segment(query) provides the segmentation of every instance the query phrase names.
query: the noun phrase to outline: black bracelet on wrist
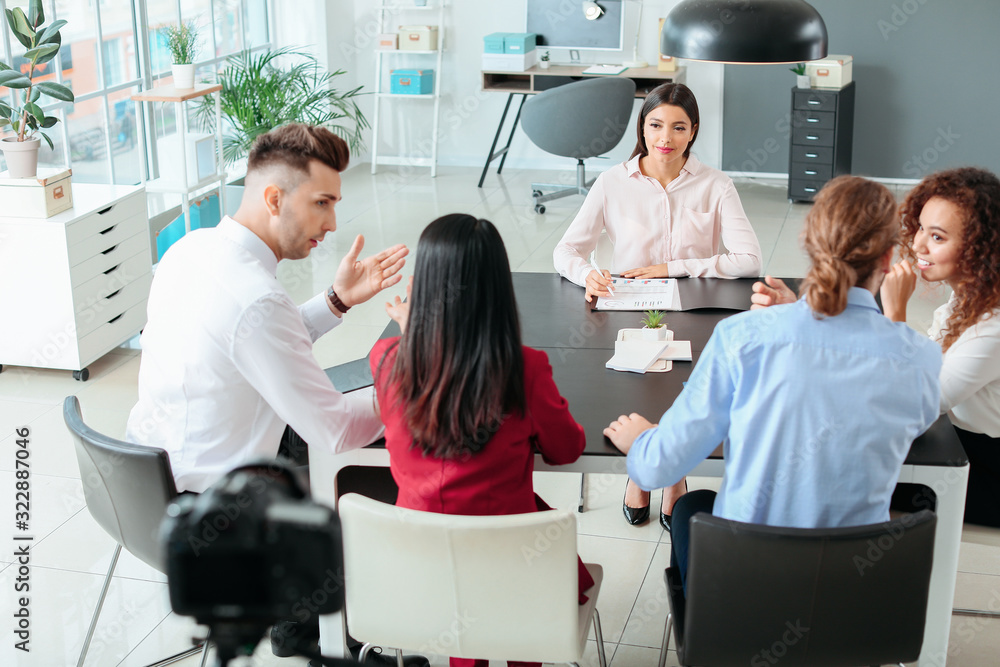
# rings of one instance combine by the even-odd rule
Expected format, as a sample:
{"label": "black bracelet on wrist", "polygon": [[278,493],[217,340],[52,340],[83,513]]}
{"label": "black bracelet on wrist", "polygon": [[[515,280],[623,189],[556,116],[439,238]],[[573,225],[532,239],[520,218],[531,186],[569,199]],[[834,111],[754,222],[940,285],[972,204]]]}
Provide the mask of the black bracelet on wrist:
{"label": "black bracelet on wrist", "polygon": [[341,314],[345,314],[349,309],[350,307],[345,305],[338,296],[334,290],[333,285],[327,291],[326,295],[330,302]]}

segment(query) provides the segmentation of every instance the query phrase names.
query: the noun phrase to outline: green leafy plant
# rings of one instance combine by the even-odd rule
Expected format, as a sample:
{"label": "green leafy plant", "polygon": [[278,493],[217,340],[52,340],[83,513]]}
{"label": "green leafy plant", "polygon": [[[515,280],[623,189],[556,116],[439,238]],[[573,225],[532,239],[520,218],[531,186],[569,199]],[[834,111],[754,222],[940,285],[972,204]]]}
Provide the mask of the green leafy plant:
{"label": "green leafy plant", "polygon": [[641,320],[641,324],[645,327],[651,329],[656,329],[663,325],[663,319],[665,315],[664,311],[652,310],[648,310],[644,312],[644,316]]}
{"label": "green leafy plant", "polygon": [[44,20],[42,0],[30,0],[28,14],[18,7],[5,11],[7,22],[16,39],[27,49],[24,56],[28,63],[27,73],[17,71],[7,64],[0,61],[0,85],[12,89],[15,102],[14,106],[0,101],[0,128],[10,125],[17,134],[17,141],[22,142],[40,135],[53,148],[52,140],[41,130],[53,127],[60,120],[54,116],[46,116],[38,102],[42,93],[61,101],[74,102],[74,93],[66,86],[50,81],[35,82],[36,68],[49,62],[55,57],[61,46],[60,30],[68,21],[58,20],[47,26],[43,26]]}
{"label": "green leafy plant", "polygon": [[793,67],[788,69],[794,73],[801,76],[806,74],[806,67],[805,63],[798,63]]}
{"label": "green leafy plant", "polygon": [[550,58],[549,53],[548,51],[544,51],[540,57],[540,61],[547,62]]}
{"label": "green leafy plant", "polygon": [[[313,56],[297,51],[284,48],[251,53],[245,50],[228,58],[224,70],[219,73],[218,81],[222,84],[221,107],[226,123],[223,142],[223,156],[226,163],[231,164],[245,157],[257,136],[277,127],[294,122],[326,126],[348,142],[353,153],[363,148],[362,131],[370,126],[356,102],[362,86],[342,92],[333,87],[334,80],[346,72],[342,70],[330,72],[322,68]],[[204,127],[213,126],[216,107],[211,99],[204,98],[197,111],[199,120]],[[296,63],[285,69],[274,61],[284,56],[292,57]]]}
{"label": "green leafy plant", "polygon": [[171,54],[173,64],[192,64],[194,60],[198,37],[197,28],[192,21],[178,26],[168,25],[160,26],[159,31],[167,41],[167,47]]}

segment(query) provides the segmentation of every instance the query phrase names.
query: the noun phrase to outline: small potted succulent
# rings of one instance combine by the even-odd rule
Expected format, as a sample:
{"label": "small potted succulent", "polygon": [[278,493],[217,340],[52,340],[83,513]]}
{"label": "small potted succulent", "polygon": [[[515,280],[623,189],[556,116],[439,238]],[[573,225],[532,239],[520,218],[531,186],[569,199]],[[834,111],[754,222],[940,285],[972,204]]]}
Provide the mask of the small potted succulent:
{"label": "small potted succulent", "polygon": [[162,26],[159,30],[165,39],[172,58],[171,70],[173,75],[175,89],[194,89],[195,67],[193,63],[197,46],[197,29],[192,21],[178,26],[168,25]]}
{"label": "small potted succulent", "polygon": [[548,51],[544,51],[539,58],[539,67],[542,69],[548,69],[550,64],[550,57]]}
{"label": "small potted succulent", "polygon": [[805,63],[799,63],[789,70],[796,74],[797,87],[806,89],[811,88],[810,78],[806,73],[806,67]]}
{"label": "small potted succulent", "polygon": [[665,315],[664,311],[652,310],[646,310],[641,321],[642,327],[641,334],[644,339],[655,340],[668,340],[667,335],[669,331],[663,319]]}
{"label": "small potted succulent", "polygon": [[74,102],[74,94],[67,86],[51,81],[34,81],[45,74],[43,65],[54,59],[61,46],[60,30],[68,21],[56,20],[48,26],[43,26],[44,14],[41,0],[30,0],[27,14],[19,7],[6,10],[6,19],[15,38],[27,49],[23,57],[29,63],[19,71],[0,61],[0,85],[12,89],[14,105],[0,101],[0,129],[10,125],[15,134],[0,141],[11,178],[31,178],[36,176],[38,153],[42,137],[52,149],[53,141],[41,130],[53,127],[60,120],[54,116],[46,116],[38,102],[42,93],[61,101]]}

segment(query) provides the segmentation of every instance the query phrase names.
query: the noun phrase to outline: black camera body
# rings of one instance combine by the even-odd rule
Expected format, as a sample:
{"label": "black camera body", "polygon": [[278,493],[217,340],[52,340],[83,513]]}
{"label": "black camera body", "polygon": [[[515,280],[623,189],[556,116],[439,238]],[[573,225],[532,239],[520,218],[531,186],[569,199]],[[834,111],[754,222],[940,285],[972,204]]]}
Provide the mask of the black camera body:
{"label": "black camera body", "polygon": [[343,554],[339,519],[334,510],[311,501],[293,471],[273,461],[236,468],[201,495],[183,495],[170,506],[160,529],[166,552],[166,568],[171,606],[176,613],[191,616],[204,625],[235,624],[269,625],[280,619],[306,620],[313,614],[335,613],[343,607]]}

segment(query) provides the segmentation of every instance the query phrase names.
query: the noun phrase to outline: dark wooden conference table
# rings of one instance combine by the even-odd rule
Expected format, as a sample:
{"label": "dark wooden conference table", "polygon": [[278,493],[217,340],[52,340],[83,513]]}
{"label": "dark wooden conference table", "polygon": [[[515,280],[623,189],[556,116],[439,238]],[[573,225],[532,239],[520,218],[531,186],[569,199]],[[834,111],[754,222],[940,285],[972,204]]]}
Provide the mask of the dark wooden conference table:
{"label": "dark wooden conference table", "polygon": [[[606,369],[619,329],[639,327],[640,313],[596,311],[583,298],[584,290],[554,273],[513,273],[524,344],[547,352],[556,383],[578,422],[585,427],[587,442],[584,454],[575,465],[549,467],[536,456],[536,469],[575,472],[625,473],[624,457],[604,438],[603,429],[621,414],[636,412],[655,422],[677,398],[719,320],[749,308],[753,279],[730,280],[687,278],[677,281],[682,311],[667,312],[666,321],[676,340],[691,340],[693,362],[674,362],[670,372],[637,374]],[[925,484],[936,492],[938,522],[924,645],[918,665],[944,665],[947,650],[969,463],[947,416],[943,416],[913,443],[899,481]],[[337,456],[317,448],[309,450],[313,493],[319,499],[335,504],[336,490],[332,481],[340,468],[349,465],[388,466],[388,455],[380,443]],[[350,391],[369,386],[373,383],[366,358],[329,369],[327,373],[339,391]],[[340,644],[341,620],[323,623],[323,648],[330,656]],[[690,473],[694,476],[722,476],[725,465],[721,458],[710,458]],[[398,328],[391,322],[381,337],[398,336]]]}

